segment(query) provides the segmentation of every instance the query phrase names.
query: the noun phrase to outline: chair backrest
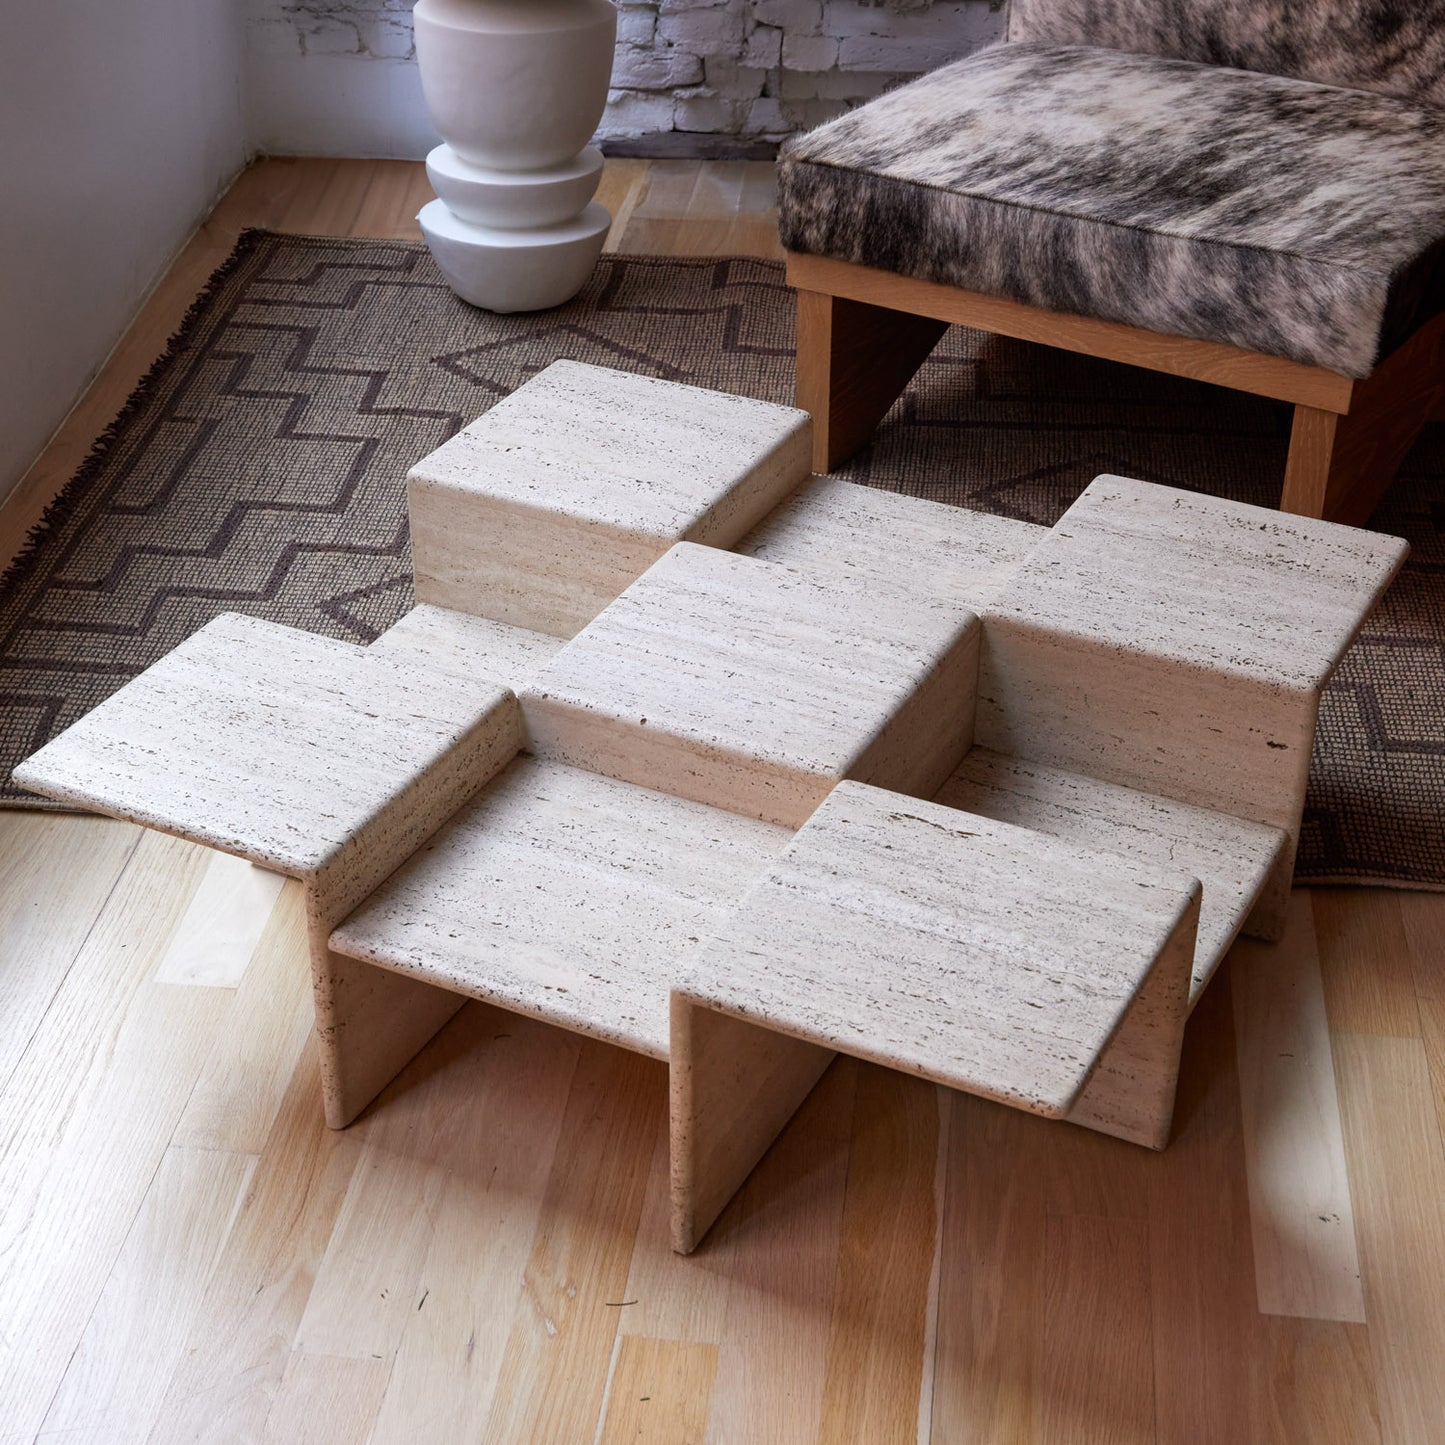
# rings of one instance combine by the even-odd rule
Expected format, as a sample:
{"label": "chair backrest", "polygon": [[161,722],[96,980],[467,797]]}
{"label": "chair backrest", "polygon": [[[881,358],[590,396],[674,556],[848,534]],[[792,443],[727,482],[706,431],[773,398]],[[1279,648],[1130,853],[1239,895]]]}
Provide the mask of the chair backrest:
{"label": "chair backrest", "polygon": [[1012,41],[1086,45],[1165,56],[1286,76],[1391,95],[1431,105],[1445,106],[1445,0],[1011,0],[1008,37]]}

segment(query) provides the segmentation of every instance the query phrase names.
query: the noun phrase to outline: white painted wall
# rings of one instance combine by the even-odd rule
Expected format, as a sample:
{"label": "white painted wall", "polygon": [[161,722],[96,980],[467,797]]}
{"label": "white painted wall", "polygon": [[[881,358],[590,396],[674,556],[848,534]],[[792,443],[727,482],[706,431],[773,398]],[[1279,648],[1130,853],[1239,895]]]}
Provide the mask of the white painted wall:
{"label": "white painted wall", "polygon": [[238,0],[27,0],[5,6],[0,55],[0,498],[10,491],[85,388],[177,251],[247,158],[241,90],[243,44]]}

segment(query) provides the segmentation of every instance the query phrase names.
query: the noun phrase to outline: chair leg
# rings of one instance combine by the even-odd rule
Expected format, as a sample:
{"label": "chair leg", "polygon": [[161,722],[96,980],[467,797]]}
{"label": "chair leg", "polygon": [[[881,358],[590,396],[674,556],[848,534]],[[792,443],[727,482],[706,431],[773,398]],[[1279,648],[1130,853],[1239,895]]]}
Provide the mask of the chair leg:
{"label": "chair leg", "polygon": [[796,405],[812,414],[814,426],[814,471],[829,472],[860,449],[947,329],[947,322],[810,291],[798,290]]}
{"label": "chair leg", "polygon": [[1336,413],[1302,405],[1295,405],[1284,485],[1279,504],[1279,510],[1313,518],[1325,518],[1332,459],[1340,416]]}
{"label": "chair leg", "polygon": [[1445,318],[1445,314],[1431,321],[1381,363],[1370,377],[1354,384],[1347,413],[1337,414],[1296,405],[1281,510],[1357,525],[1366,523],[1426,421],[1439,416],[1445,404]]}

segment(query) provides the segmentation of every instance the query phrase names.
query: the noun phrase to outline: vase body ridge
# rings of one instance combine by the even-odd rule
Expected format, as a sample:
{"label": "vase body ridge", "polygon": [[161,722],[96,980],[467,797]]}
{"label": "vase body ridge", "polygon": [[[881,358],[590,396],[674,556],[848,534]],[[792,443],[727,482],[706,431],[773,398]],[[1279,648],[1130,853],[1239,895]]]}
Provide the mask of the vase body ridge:
{"label": "vase body ridge", "polygon": [[502,171],[535,171],[570,162],[591,141],[607,101],[618,15],[611,0],[418,0],[414,13],[416,49],[426,103],[439,134],[458,156],[473,166]]}

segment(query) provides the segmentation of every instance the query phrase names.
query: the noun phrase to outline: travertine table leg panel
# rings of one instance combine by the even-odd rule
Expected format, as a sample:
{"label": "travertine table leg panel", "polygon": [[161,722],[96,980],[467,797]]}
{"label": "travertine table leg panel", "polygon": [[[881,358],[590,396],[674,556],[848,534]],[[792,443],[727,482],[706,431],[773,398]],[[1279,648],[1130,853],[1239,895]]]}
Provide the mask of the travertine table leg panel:
{"label": "travertine table leg panel", "polygon": [[674,543],[683,539],[725,548],[745,534],[810,474],[811,419],[800,410],[604,368],[559,360],[419,463],[408,476],[408,491],[417,599],[565,638],[577,632]]}
{"label": "travertine table leg panel", "polygon": [[350,1123],[466,1000],[424,981],[398,976],[335,954],[328,945],[333,929],[437,832],[457,810],[515,757],[521,738],[520,712],[514,695],[507,693],[458,745],[432,765],[423,786],[400,792],[373,818],[356,830],[346,846],[306,879],[308,932],[324,1103],[328,1125],[337,1129]]}
{"label": "travertine table leg panel", "polygon": [[793,828],[802,824],[841,777],[867,780],[902,791],[931,795],[961,758],[971,738],[978,627],[975,615],[955,602],[932,597],[876,592],[853,583],[684,543],[670,551],[550,661],[521,693],[530,747],[538,755]]}
{"label": "travertine table leg panel", "polygon": [[352,1123],[467,1001],[467,997],[416,979],[344,957],[317,944],[315,932],[311,939],[315,1017],[324,1111],[328,1126],[338,1130]]}
{"label": "travertine table leg panel", "polygon": [[1169,1142],[1185,1025],[1189,1010],[1189,986],[1194,950],[1194,937],[1187,929],[1176,932],[1130,1005],[1077,1101],[1064,1117],[1068,1121],[1151,1149],[1162,1150]]}
{"label": "travertine table leg panel", "polygon": [[676,993],[672,999],[672,1057],[670,1073],[671,1245],[679,1253],[692,1252],[807,1096],[835,1056],[835,1051],[708,1008]]}

